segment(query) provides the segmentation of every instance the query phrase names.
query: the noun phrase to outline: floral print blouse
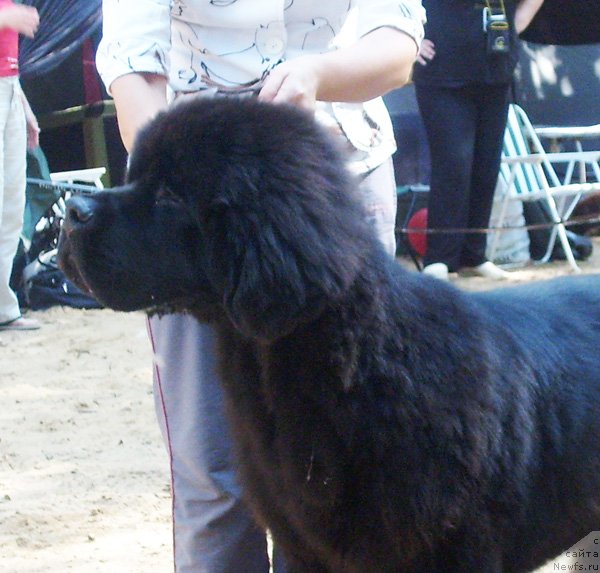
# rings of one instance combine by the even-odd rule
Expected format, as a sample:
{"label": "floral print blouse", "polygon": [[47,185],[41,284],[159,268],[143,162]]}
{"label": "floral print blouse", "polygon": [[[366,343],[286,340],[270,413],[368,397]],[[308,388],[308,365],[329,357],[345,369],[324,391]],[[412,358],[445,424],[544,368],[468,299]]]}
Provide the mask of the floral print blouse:
{"label": "floral print blouse", "polygon": [[[203,91],[208,94],[257,92],[269,71],[282,61],[309,53],[319,53],[334,49],[342,41],[362,36],[382,26],[394,27],[408,34],[419,45],[423,37],[424,11],[419,0],[392,1],[388,0],[103,0],[103,37],[97,53],[97,67],[107,88],[117,77],[133,72],[149,72],[167,76],[174,94]],[[380,164],[396,150],[391,124],[381,98],[362,104],[335,103],[319,105],[318,116],[345,136],[352,149],[350,166],[358,173],[368,171]]]}

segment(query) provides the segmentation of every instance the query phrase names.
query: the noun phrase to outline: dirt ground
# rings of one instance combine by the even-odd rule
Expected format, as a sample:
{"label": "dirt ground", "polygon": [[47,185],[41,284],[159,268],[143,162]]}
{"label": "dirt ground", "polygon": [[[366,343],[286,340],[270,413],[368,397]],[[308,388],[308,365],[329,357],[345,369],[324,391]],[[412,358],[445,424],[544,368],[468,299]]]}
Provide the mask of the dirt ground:
{"label": "dirt ground", "polygon": [[[0,571],[7,573],[62,573],[69,570],[86,573],[163,573],[171,570],[170,494],[167,456],[155,421],[151,381],[151,357],[143,313],[118,314],[108,310],[85,311],[56,307],[49,310],[29,313],[43,322],[43,328],[34,332],[0,332],[0,394],[4,405],[0,410]],[[515,271],[515,281],[533,281],[570,272],[563,262]],[[453,281],[463,289],[489,289],[490,282],[478,278],[460,278]],[[581,264],[583,272],[600,272],[600,241],[596,240],[593,258]]]}

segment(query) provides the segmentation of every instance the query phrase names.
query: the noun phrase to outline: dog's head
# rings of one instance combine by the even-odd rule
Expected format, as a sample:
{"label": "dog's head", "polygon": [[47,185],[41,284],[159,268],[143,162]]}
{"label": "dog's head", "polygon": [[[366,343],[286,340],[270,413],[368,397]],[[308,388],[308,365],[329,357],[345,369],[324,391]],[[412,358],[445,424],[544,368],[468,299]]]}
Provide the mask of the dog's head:
{"label": "dog's head", "polygon": [[127,186],[70,199],[59,246],[59,261],[66,274],[107,306],[120,310],[155,309],[190,310],[200,315],[225,313],[238,329],[247,335],[270,340],[290,332],[297,324],[311,320],[349,288],[373,247],[374,238],[356,196],[355,185],[333,140],[308,114],[289,106],[267,104],[252,100],[200,99],[175,106],[155,119],[139,135],[131,158]]}

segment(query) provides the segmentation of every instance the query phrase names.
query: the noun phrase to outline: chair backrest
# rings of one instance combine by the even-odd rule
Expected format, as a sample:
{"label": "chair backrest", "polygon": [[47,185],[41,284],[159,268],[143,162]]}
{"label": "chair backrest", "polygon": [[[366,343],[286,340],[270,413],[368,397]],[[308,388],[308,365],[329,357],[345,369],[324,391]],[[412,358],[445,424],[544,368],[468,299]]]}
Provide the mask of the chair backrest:
{"label": "chair backrest", "polygon": [[[526,157],[532,154],[547,155],[529,119],[523,109],[515,104],[510,104],[508,112],[507,124],[503,142],[503,157]],[[542,178],[546,177],[552,186],[560,186],[560,181],[549,161],[542,161],[543,171],[533,164],[521,163],[513,166],[503,163],[500,170],[500,177],[507,184],[510,177],[511,169],[514,169],[514,184],[509,191],[523,198],[529,194],[538,193],[543,187]]]}
{"label": "chair backrest", "polygon": [[104,189],[104,186],[101,178],[106,172],[106,167],[97,167],[95,168],[89,168],[71,171],[55,172],[51,173],[50,177],[52,181],[57,182],[73,183],[78,182],[89,183],[100,189]]}

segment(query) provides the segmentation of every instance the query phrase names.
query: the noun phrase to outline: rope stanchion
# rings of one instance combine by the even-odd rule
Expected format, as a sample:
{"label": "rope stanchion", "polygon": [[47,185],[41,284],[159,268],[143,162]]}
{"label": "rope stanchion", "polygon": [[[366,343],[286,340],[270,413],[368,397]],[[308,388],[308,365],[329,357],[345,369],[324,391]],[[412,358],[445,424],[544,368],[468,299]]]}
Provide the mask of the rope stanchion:
{"label": "rope stanchion", "polygon": [[497,232],[505,232],[517,230],[524,230],[528,231],[545,230],[551,229],[561,224],[566,227],[584,224],[592,225],[596,224],[600,225],[600,215],[595,215],[577,216],[564,220],[530,224],[498,227],[472,228],[428,228],[416,226],[407,226],[411,223],[406,221],[403,227],[396,227],[396,233],[400,236],[402,241],[408,248],[408,254],[418,270],[422,269],[421,263],[418,257],[424,255],[415,246],[415,236],[422,242],[426,241],[426,237],[430,235],[471,234],[487,234]]}
{"label": "rope stanchion", "polygon": [[91,194],[100,190],[99,188],[91,185],[85,185],[62,182],[54,182],[50,180],[31,178],[27,177],[27,183],[35,185],[42,189],[56,189],[67,192],[86,194]]}
{"label": "rope stanchion", "polygon": [[494,232],[504,232],[516,230],[539,230],[550,229],[561,224],[567,227],[584,223],[593,224],[600,223],[600,216],[581,216],[555,222],[551,222],[511,226],[478,228],[447,228],[439,229],[404,227],[396,228],[396,232],[400,234],[424,234],[428,235],[437,234],[486,234]]}

